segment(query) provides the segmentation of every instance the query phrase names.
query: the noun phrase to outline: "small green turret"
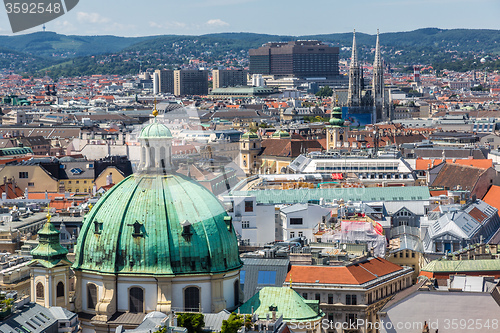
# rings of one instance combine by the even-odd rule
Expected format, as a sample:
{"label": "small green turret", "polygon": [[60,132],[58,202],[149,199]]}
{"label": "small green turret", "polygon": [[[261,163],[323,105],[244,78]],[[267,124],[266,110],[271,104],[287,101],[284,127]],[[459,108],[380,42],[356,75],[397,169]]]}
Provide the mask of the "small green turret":
{"label": "small green turret", "polygon": [[51,217],[50,212],[47,215],[47,221],[38,233],[39,237],[39,243],[36,248],[31,251],[33,258],[32,262],[36,261],[48,268],[54,267],[63,261],[70,263],[66,256],[69,251],[61,245],[59,236],[60,232],[54,226],[50,221]]}
{"label": "small green turret", "polygon": [[344,121],[342,118],[342,112],[340,107],[335,107],[332,109],[331,116],[331,117],[329,121],[330,125],[335,126],[339,126],[343,127],[344,125]]}

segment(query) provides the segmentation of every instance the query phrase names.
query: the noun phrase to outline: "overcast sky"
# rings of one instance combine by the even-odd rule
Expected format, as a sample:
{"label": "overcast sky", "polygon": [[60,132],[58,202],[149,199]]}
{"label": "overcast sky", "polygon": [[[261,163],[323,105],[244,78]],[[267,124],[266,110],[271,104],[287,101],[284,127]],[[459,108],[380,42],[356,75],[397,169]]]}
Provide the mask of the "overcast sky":
{"label": "overcast sky", "polygon": [[[378,27],[381,33],[387,32],[408,31],[427,27],[450,28],[500,29],[500,0],[323,0],[309,1],[287,0],[194,0],[187,1],[177,0],[80,0],[79,4],[70,12],[46,24],[47,30],[63,34],[136,36],[174,34],[182,34],[195,35],[220,32],[249,32],[288,35],[304,35],[349,32],[355,30],[373,35]],[[5,9],[0,11],[0,34],[12,35]],[[40,27],[20,33],[40,31]]]}

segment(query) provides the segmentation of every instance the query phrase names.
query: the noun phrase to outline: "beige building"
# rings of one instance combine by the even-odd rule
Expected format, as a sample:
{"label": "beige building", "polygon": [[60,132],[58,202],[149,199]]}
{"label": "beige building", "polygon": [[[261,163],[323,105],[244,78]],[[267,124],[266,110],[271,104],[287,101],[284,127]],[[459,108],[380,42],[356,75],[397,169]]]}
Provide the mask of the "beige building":
{"label": "beige building", "polygon": [[412,279],[412,283],[416,283],[419,275],[421,267],[425,265],[424,255],[420,252],[408,249],[399,249],[391,253],[385,258],[389,261],[397,265],[411,267],[413,268]]}
{"label": "beige building", "polygon": [[213,85],[214,89],[227,87],[246,86],[247,82],[248,71],[240,69],[238,70],[221,70],[217,69],[212,71]]}
{"label": "beige building", "polygon": [[[377,313],[380,309],[394,294],[411,286],[412,274],[413,270],[408,267],[401,267],[381,258],[371,258],[358,261],[345,266],[292,266],[283,285],[290,286],[306,299],[320,300],[320,308],[326,315],[328,321],[334,323],[326,331],[340,333],[348,332],[353,333],[375,333],[376,329],[372,326],[379,321]],[[358,320],[365,324],[357,326]],[[355,328],[351,330],[353,323]]]}
{"label": "beige building", "polygon": [[111,167],[108,167],[96,177],[95,181],[96,189],[98,189],[104,186],[112,184],[117,184],[125,178],[124,174],[117,168],[113,166],[109,166]]}
{"label": "beige building", "polygon": [[0,179],[4,179],[5,176],[8,180],[13,180],[18,187],[22,189],[28,188],[28,192],[45,192],[45,191],[54,193],[59,192],[59,181],[48,172],[45,168],[40,165],[6,165],[0,172]]}

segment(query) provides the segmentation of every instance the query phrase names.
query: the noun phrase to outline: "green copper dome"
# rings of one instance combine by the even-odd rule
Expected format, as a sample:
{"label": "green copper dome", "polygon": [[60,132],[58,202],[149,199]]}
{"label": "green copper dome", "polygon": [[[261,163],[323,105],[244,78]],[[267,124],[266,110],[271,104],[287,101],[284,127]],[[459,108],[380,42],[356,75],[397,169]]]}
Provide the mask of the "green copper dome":
{"label": "green copper dome", "polygon": [[171,139],[172,135],[168,127],[163,124],[159,123],[156,120],[152,123],[146,126],[142,129],[139,137],[140,139],[159,138],[163,138],[167,137]]}
{"label": "green copper dome", "polygon": [[258,137],[256,133],[251,131],[244,133],[242,136],[243,139],[258,139]]}
{"label": "green copper dome", "polygon": [[271,137],[276,138],[289,138],[290,136],[291,135],[287,132],[285,131],[277,131],[271,135],[273,136]]}
{"label": "green copper dome", "polygon": [[230,220],[224,209],[212,193],[191,179],[179,174],[168,175],[131,175],[108,191],[85,217],[75,252],[76,256],[73,268],[77,270],[86,270],[107,273],[172,275],[214,273],[225,272],[240,268],[242,264],[239,258],[236,236]]}

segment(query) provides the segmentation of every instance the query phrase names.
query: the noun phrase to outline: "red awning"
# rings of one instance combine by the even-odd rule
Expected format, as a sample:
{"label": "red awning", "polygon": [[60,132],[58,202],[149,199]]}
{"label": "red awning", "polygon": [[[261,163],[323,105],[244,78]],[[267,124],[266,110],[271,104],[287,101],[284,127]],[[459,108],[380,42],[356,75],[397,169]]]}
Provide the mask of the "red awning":
{"label": "red awning", "polygon": [[332,179],[335,180],[342,180],[343,178],[343,174],[341,173],[332,173],[331,176]]}

